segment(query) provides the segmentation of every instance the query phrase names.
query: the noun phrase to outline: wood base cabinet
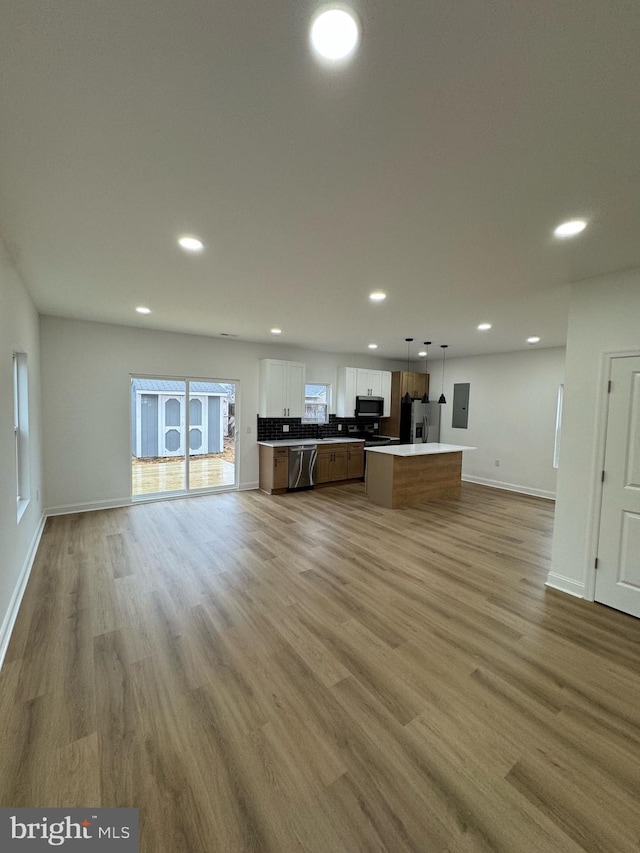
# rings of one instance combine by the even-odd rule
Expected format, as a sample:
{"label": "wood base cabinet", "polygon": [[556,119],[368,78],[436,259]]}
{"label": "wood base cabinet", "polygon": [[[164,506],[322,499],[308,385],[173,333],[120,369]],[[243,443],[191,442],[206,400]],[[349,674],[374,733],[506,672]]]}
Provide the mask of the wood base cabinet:
{"label": "wood base cabinet", "polygon": [[348,445],[347,456],[348,456],[347,465],[347,475],[348,479],[360,479],[364,477],[365,454],[364,448],[364,444],[360,445]]}
{"label": "wood base cabinet", "polygon": [[276,448],[260,445],[259,450],[259,489],[270,494],[278,494],[286,492],[288,485],[288,447],[282,447]]}
{"label": "wood base cabinet", "polygon": [[[318,444],[314,483],[319,486],[332,485],[364,478],[364,442]],[[259,489],[270,494],[281,494],[286,492],[288,487],[288,446],[274,447],[259,445]]]}
{"label": "wood base cabinet", "polygon": [[315,482],[319,485],[336,482],[347,479],[348,463],[347,446],[340,444],[332,444],[323,446],[319,444],[316,467],[316,475]]}
{"label": "wood base cabinet", "polygon": [[326,445],[318,445],[318,453],[316,469],[316,485],[330,485],[353,480],[362,479],[364,475],[364,442],[350,442],[343,444],[337,443]]}

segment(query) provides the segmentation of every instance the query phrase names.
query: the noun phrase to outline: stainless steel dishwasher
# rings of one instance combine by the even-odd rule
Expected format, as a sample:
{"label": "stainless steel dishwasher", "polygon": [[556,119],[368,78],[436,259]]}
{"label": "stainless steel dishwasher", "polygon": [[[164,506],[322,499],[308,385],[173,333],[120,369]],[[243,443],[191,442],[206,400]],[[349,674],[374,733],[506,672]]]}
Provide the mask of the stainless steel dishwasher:
{"label": "stainless steel dishwasher", "polygon": [[289,446],[288,459],[288,490],[306,489],[313,488],[315,480],[315,470],[317,455],[317,445],[306,445]]}

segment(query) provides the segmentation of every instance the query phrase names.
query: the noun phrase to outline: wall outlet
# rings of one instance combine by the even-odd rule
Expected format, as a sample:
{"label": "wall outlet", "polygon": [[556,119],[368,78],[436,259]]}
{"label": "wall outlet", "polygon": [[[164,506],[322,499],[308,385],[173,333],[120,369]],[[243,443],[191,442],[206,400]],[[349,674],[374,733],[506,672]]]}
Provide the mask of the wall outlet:
{"label": "wall outlet", "polygon": [[248,433],[246,434],[251,434],[251,426],[247,426],[246,432]]}
{"label": "wall outlet", "polygon": [[338,424],[337,427],[338,431],[341,432],[343,427],[343,425],[342,424]]}
{"label": "wall outlet", "polygon": [[495,467],[500,467],[500,462],[499,460],[495,460],[495,464],[494,462]]}
{"label": "wall outlet", "polygon": [[284,433],[288,433],[289,431],[289,425],[287,424],[283,424],[282,426],[282,430]]}

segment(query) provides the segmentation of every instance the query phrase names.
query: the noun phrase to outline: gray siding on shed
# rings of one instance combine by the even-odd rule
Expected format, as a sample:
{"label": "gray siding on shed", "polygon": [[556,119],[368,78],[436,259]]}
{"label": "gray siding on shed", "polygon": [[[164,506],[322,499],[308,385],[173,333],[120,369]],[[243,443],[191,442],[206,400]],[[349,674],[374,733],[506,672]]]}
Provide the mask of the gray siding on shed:
{"label": "gray siding on shed", "polygon": [[142,394],[140,403],[141,423],[141,447],[140,458],[153,458],[159,456],[158,449],[158,396],[154,394]]}
{"label": "gray siding on shed", "polygon": [[[184,407],[185,381],[132,378],[131,387],[131,440],[132,456],[139,458],[159,458],[165,456],[166,438],[158,437],[163,413],[160,409],[160,396],[179,397]],[[234,386],[193,381],[190,386],[192,396],[189,402],[190,432],[187,443],[193,453],[222,453],[224,449],[224,437],[228,419],[227,415],[228,405],[226,397],[234,390]],[[174,410],[180,405],[175,401],[165,409],[167,431],[170,439],[175,437],[173,433],[184,431],[184,424],[180,423],[180,413]],[[205,448],[198,439],[201,428],[206,429],[208,436]],[[166,449],[171,449],[170,441]],[[202,402],[194,397],[201,397]],[[199,410],[204,404],[204,411]]]}
{"label": "gray siding on shed", "polygon": [[213,453],[218,453],[224,450],[222,427],[221,409],[222,401],[222,397],[208,397],[208,452]]}

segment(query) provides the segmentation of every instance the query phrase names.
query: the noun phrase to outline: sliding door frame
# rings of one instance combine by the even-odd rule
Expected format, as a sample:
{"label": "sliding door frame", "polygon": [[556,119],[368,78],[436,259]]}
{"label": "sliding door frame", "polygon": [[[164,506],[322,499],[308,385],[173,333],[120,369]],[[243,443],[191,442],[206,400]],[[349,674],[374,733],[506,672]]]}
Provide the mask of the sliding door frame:
{"label": "sliding door frame", "polygon": [[[136,379],[185,383],[183,446],[185,451],[184,488],[170,491],[139,494],[133,494],[133,478],[131,478],[131,502],[140,502],[178,498],[227,491],[239,490],[239,468],[238,470],[240,425],[240,384],[238,380],[178,375],[131,373],[129,379],[131,388],[131,382]],[[194,488],[190,486],[190,415],[191,383],[211,383],[235,386],[234,397],[235,410],[234,447],[234,485],[207,486]],[[131,389],[129,393],[129,430],[132,434],[134,410],[137,420],[141,417],[140,396],[132,403]],[[132,435],[130,453],[133,458],[140,451],[136,426],[136,435]],[[192,396],[197,397],[202,396],[195,390]],[[160,406],[160,398],[166,395],[159,395],[158,403]],[[169,396],[175,396],[171,392],[167,392]]]}

